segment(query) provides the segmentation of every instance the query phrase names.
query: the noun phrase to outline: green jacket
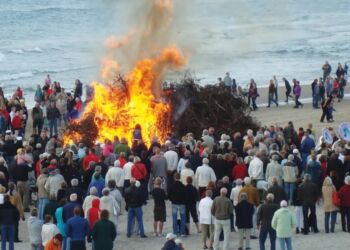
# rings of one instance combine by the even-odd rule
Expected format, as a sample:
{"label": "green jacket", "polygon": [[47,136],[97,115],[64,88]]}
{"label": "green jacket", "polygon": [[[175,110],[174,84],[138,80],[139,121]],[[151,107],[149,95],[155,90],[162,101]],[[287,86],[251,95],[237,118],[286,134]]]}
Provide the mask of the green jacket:
{"label": "green jacket", "polygon": [[127,155],[125,156],[128,156],[130,152],[130,148],[127,144],[121,143],[120,143],[116,145],[114,151],[118,156],[121,152],[123,152]]}
{"label": "green jacket", "polygon": [[294,228],[296,225],[296,219],[294,213],[293,213],[287,208],[280,208],[280,209],[276,211],[273,217],[271,225],[272,225],[272,228],[276,230],[277,237],[280,238],[289,238],[292,236],[292,232]]}
{"label": "green jacket", "polygon": [[113,248],[113,243],[117,235],[114,223],[108,220],[99,220],[94,226],[92,232],[92,236],[95,242],[95,250],[112,250]]}

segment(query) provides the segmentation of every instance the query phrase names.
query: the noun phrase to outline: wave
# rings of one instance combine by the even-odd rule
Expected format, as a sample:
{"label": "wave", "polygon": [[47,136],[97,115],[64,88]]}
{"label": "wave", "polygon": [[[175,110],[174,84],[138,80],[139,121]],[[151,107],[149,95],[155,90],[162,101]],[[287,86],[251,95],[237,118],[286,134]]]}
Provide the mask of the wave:
{"label": "wave", "polygon": [[17,73],[7,74],[0,76],[0,81],[16,80],[19,79],[31,77],[33,76],[33,73],[28,71],[29,72],[23,72]]}
{"label": "wave", "polygon": [[11,53],[18,54],[23,54],[27,52],[30,53],[41,53],[44,51],[39,47],[33,47],[35,48],[23,49],[12,49],[7,52]]}
{"label": "wave", "polygon": [[36,70],[23,72],[15,73],[10,73],[2,75],[0,75],[0,81],[8,81],[21,79],[25,78],[29,78],[37,75],[54,74],[64,73],[67,72],[76,71],[94,68],[97,67],[94,65],[92,66],[85,66],[79,67],[65,68],[53,70]]}

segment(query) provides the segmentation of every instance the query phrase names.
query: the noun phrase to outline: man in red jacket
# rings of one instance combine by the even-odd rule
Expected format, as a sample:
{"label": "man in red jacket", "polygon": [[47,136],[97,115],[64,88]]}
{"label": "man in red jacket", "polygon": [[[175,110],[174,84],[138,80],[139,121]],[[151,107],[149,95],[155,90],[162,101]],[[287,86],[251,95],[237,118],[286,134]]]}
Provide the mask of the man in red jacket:
{"label": "man in red jacket", "polygon": [[132,178],[134,178],[138,181],[139,181],[141,185],[140,188],[144,198],[144,201],[146,201],[148,197],[147,196],[148,193],[147,188],[148,181],[147,180],[147,170],[145,164],[142,163],[140,158],[136,156],[134,159],[134,164],[131,169],[131,174]]}
{"label": "man in red jacket", "polygon": [[341,218],[342,230],[345,232],[349,232],[350,234],[350,176],[346,176],[344,181],[345,185],[343,185],[340,189],[338,193],[339,198],[341,202],[340,204],[341,212]]}
{"label": "man in red jacket", "polygon": [[90,147],[88,155],[85,156],[83,160],[83,167],[84,171],[88,170],[89,168],[89,164],[90,162],[94,162],[96,163],[100,161],[99,157],[96,154],[95,156],[95,151],[92,147],[91,149]]}
{"label": "man in red jacket", "polygon": [[238,179],[244,180],[243,179],[248,176],[248,171],[246,165],[244,163],[242,158],[240,157],[238,157],[237,160],[237,165],[234,166],[232,170],[232,178],[234,181]]}
{"label": "man in red jacket", "polygon": [[[11,122],[13,130],[14,131],[18,131],[18,133],[21,131],[22,127],[22,120],[20,116],[20,112],[18,111],[16,111],[15,115],[12,120]],[[19,133],[18,135],[20,135]]]}

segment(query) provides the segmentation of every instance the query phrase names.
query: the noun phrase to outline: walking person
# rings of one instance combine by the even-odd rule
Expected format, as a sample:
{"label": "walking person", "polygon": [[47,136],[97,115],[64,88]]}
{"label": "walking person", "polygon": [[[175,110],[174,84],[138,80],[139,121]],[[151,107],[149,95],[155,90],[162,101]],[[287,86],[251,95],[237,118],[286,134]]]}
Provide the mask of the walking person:
{"label": "walking person", "polygon": [[161,187],[162,182],[162,178],[157,176],[154,182],[154,187],[152,191],[152,195],[154,202],[154,210],[153,208],[154,220],[153,225],[154,231],[154,235],[157,236],[162,236],[163,234],[163,227],[164,223],[166,220],[166,207],[165,203],[166,195],[165,191]]}
{"label": "walking person", "polygon": [[293,79],[294,82],[293,92],[295,97],[295,104],[294,108],[299,108],[299,106],[303,107],[303,104],[299,101],[299,97],[300,99],[302,88],[301,90],[300,82],[298,81],[294,81],[296,79]]}
{"label": "walking person", "polygon": [[188,230],[188,234],[190,234],[190,214],[197,230],[197,233],[200,233],[198,216],[197,211],[196,204],[199,199],[198,191],[197,190],[192,184],[193,180],[191,176],[187,176],[187,185],[185,186],[186,196],[186,222]]}
{"label": "walking person", "polygon": [[9,243],[9,250],[14,250],[15,232],[15,225],[19,220],[20,215],[17,209],[14,205],[12,205],[10,201],[10,197],[7,195],[3,195],[4,202],[0,207],[0,214],[1,236],[1,249],[3,250],[7,250],[6,246],[7,240]]}
{"label": "walking person", "polygon": [[243,250],[243,241],[245,237],[245,248],[246,250],[251,249],[250,246],[250,238],[251,230],[253,227],[253,217],[255,210],[253,205],[247,201],[248,197],[246,193],[242,192],[239,194],[240,198],[240,203],[239,201],[235,208],[236,216],[236,225],[238,229],[239,237],[239,245],[238,250]]}
{"label": "walking person", "polygon": [[279,239],[280,244],[280,248],[281,250],[285,250],[287,247],[287,250],[292,250],[292,233],[294,226],[295,228],[296,222],[295,217],[293,213],[289,211],[287,201],[281,201],[280,208],[274,213],[271,224],[273,229],[277,230],[276,231],[277,238]]}
{"label": "walking person", "polygon": [[287,99],[292,98],[293,100],[293,96],[291,94],[292,89],[290,84],[288,80],[286,78],[282,78],[282,80],[283,80],[285,84],[286,92],[285,91],[286,98],[285,102],[288,103],[289,100]]}
{"label": "walking person", "polygon": [[274,94],[276,102],[278,103],[278,81],[276,76],[274,74],[273,78],[273,82],[275,87],[275,93]]}
{"label": "walking person", "polygon": [[211,210],[212,215],[215,217],[214,246],[214,250],[218,250],[219,248],[219,239],[221,231],[223,230],[224,235],[223,250],[227,250],[229,249],[230,235],[230,216],[233,211],[233,209],[232,202],[226,197],[227,193],[227,189],[225,188],[221,188],[220,191],[220,196],[219,196],[214,199],[213,204]]}
{"label": "walking person", "polygon": [[268,193],[266,197],[266,200],[264,204],[259,207],[257,214],[257,227],[260,228],[259,241],[260,250],[265,250],[265,243],[267,236],[268,235],[269,235],[270,241],[270,248],[271,250],[275,250],[276,248],[276,233],[275,229],[272,228],[271,223],[275,212],[279,209],[278,205],[274,203],[274,195],[270,193]]}
{"label": "walking person", "polygon": [[[333,193],[337,192],[335,187],[332,182],[332,180],[330,177],[326,177],[324,180],[322,188],[323,206],[325,215],[324,219],[325,227],[325,233],[330,233],[328,232],[334,233],[335,226],[337,213],[339,209],[333,203],[332,196],[333,198]],[[329,222],[330,219],[330,224]]]}
{"label": "walking person", "polygon": [[39,219],[38,217],[38,213],[37,209],[33,208],[31,212],[31,216],[28,219],[28,225],[27,223],[28,228],[29,238],[31,246],[31,250],[43,250],[41,234],[43,224],[43,220]]}
{"label": "walking person", "polygon": [[66,223],[65,232],[68,238],[70,238],[70,248],[76,250],[86,250],[85,239],[87,237],[89,230],[88,221],[84,218],[80,216],[83,214],[80,207],[75,207],[74,210],[74,216],[69,219]]}
{"label": "walking person", "polygon": [[211,190],[207,190],[205,194],[206,194],[206,196],[200,200],[198,207],[199,217],[199,221],[201,226],[202,236],[202,242],[204,246],[203,249],[208,249],[207,242],[208,238],[209,240],[209,249],[212,249],[213,245],[214,237],[214,218],[211,213],[211,208],[213,203],[212,196],[212,192]]}
{"label": "walking person", "polygon": [[58,134],[58,120],[60,119],[61,115],[59,111],[54,102],[52,102],[49,106],[46,111],[46,116],[49,123],[50,134],[50,138],[51,137]]}
{"label": "walking person", "polygon": [[333,99],[333,95],[329,95],[326,100],[325,100],[321,102],[322,114],[320,120],[320,122],[324,122],[324,121],[325,116],[328,122],[332,120],[330,117],[329,112],[329,111],[332,107]]}

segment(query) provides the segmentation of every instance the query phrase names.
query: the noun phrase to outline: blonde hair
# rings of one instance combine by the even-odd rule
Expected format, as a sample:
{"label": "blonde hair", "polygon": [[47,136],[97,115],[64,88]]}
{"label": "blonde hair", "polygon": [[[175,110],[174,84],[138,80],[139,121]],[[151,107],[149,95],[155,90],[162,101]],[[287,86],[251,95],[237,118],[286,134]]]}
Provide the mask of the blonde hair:
{"label": "blonde hair", "polygon": [[323,182],[323,186],[333,186],[333,183],[331,178],[327,176],[324,180]]}

